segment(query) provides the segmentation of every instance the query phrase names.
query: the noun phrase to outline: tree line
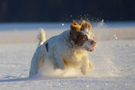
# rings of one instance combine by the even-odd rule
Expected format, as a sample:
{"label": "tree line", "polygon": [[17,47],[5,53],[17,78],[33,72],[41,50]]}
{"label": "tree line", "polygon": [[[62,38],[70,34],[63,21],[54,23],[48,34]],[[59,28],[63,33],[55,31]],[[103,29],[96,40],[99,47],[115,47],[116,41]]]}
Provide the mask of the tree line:
{"label": "tree line", "polygon": [[92,21],[96,21],[104,19],[106,21],[131,21],[135,20],[135,0],[0,0],[0,22],[69,22],[73,20],[74,19],[88,19]]}

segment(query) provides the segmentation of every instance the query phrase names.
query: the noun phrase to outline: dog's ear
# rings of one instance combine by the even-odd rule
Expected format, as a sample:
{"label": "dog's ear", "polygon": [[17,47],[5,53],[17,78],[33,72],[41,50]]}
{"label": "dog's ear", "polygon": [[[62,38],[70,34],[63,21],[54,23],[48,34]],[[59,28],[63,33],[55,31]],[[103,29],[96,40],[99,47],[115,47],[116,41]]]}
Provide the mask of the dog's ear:
{"label": "dog's ear", "polygon": [[80,24],[81,26],[81,31],[85,31],[86,29],[87,28],[90,32],[92,28],[92,25],[88,22],[84,21]]}
{"label": "dog's ear", "polygon": [[71,31],[81,32],[80,31],[81,25],[77,24],[77,22],[73,22],[75,23],[72,23],[70,27]]}
{"label": "dog's ear", "polygon": [[75,22],[71,24],[70,29],[70,39],[74,41],[76,41],[78,33],[80,32],[81,25],[77,24],[77,22]]}

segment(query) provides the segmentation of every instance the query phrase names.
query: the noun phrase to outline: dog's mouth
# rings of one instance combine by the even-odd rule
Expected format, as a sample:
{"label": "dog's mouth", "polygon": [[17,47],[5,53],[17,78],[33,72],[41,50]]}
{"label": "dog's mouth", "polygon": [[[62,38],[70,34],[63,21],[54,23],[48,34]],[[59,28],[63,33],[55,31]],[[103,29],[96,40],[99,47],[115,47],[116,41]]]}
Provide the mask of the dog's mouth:
{"label": "dog's mouth", "polygon": [[90,48],[86,47],[85,49],[90,52],[94,52],[95,51],[94,47]]}
{"label": "dog's mouth", "polygon": [[85,49],[86,50],[90,52],[94,52],[96,50],[93,48],[97,46],[97,42],[96,41],[92,41],[91,44],[90,48],[89,46],[84,47]]}

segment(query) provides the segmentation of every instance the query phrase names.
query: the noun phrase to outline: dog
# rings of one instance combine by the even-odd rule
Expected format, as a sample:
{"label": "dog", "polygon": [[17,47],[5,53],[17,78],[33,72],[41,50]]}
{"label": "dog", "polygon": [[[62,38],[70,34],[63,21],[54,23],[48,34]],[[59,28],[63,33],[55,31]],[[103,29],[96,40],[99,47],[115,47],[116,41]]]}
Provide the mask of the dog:
{"label": "dog", "polygon": [[41,32],[39,36],[39,45],[36,50],[32,59],[31,64],[30,72],[29,73],[29,77],[32,77],[33,75],[37,74],[39,69],[43,64],[46,59],[52,60],[53,66],[54,69],[58,69],[65,70],[69,68],[74,68],[80,70],[83,75],[86,75],[90,70],[94,69],[94,65],[93,64],[88,58],[87,52],[92,52],[94,51],[94,47],[98,44],[97,43],[94,39],[94,33],[93,35],[91,28],[92,30],[92,26],[89,22],[83,21],[79,24],[76,22],[72,23],[70,26],[70,30],[67,30],[60,34],[60,35],[49,38],[51,39],[45,40],[45,31],[43,30],[41,30]]}

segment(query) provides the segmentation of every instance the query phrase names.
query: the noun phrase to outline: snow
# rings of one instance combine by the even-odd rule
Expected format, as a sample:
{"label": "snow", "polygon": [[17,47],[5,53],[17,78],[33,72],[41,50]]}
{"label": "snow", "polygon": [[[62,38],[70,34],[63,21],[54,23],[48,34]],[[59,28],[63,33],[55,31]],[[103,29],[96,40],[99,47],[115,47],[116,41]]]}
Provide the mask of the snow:
{"label": "snow", "polygon": [[[134,90],[135,88],[135,40],[133,39],[119,40],[119,34],[117,33],[112,34],[113,39],[107,40],[98,40],[97,43],[98,44],[96,48],[95,47],[95,52],[89,52],[89,56],[90,60],[94,63],[95,67],[95,70],[91,71],[88,75],[84,76],[80,74],[71,76],[74,72],[72,71],[65,73],[66,75],[61,74],[62,71],[58,71],[58,73],[61,72],[58,76],[55,75],[55,71],[49,72],[49,70],[46,70],[47,73],[51,74],[50,76],[42,75],[44,74],[40,73],[31,78],[28,78],[30,67],[30,63],[33,55],[36,49],[38,43],[36,41],[36,36],[39,32],[36,30],[31,30],[27,31],[23,30],[19,31],[18,29],[18,32],[22,33],[19,35],[25,36],[26,32],[27,34],[26,36],[33,34],[35,41],[31,43],[26,42],[20,43],[13,42],[7,43],[1,42],[0,47],[0,90]],[[0,35],[4,35],[2,36],[10,39],[8,40],[13,40],[9,38],[13,36],[14,36],[14,32],[12,32],[12,30],[5,31],[1,30]],[[52,34],[50,30],[46,31],[47,37],[48,38],[54,35],[59,33],[63,31],[62,30],[58,31],[53,31],[53,35]],[[65,22],[63,27],[61,22],[60,24],[61,28],[66,26]],[[95,27],[95,31],[99,29],[99,27]],[[118,29],[117,32],[119,32],[119,27],[114,29]],[[129,28],[130,31],[133,27]],[[107,30],[102,30],[103,32]],[[111,30],[109,31],[112,31],[112,27]],[[110,32],[108,31],[109,32],[104,32],[106,33]],[[103,28],[106,29],[108,28]],[[11,36],[9,35],[12,34]]]}
{"label": "snow", "polygon": [[39,76],[31,78],[28,78],[28,75],[30,67],[30,62],[37,45],[35,44],[14,44],[0,45],[0,73],[0,90],[12,90],[10,89],[19,90],[37,90],[37,89],[41,90],[45,89],[56,90],[58,89],[63,90],[61,89],[70,90],[80,90],[84,89],[101,90],[134,90],[135,88],[134,84],[135,82],[135,40],[125,40],[121,41],[115,40],[117,41],[99,41],[95,52],[91,53],[89,53],[89,57],[93,62],[95,66],[95,70],[91,71],[89,75],[77,77],[48,77]]}

